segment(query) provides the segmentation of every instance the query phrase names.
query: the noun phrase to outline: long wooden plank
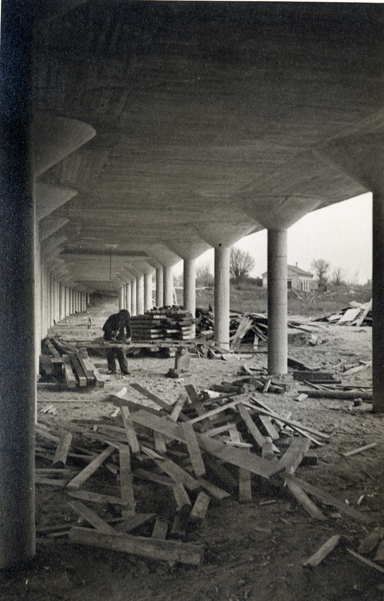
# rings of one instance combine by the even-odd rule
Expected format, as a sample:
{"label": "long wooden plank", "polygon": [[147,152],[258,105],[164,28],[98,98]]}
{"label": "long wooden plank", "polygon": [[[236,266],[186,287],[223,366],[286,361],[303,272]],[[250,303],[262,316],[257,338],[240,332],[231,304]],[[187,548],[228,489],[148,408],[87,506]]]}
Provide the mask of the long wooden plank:
{"label": "long wooden plank", "polygon": [[260,415],[259,418],[261,422],[266,430],[268,434],[272,439],[272,440],[276,440],[279,439],[279,434],[278,432],[272,423],[271,420],[268,416]]}
{"label": "long wooden plank", "polygon": [[69,506],[79,513],[80,515],[100,532],[107,534],[117,535],[116,531],[93,511],[87,507],[79,501],[75,500],[67,502]]}
{"label": "long wooden plank", "polygon": [[121,406],[121,411],[123,422],[124,427],[129,445],[133,454],[140,453],[140,447],[135,430],[134,429],[132,421],[130,415],[129,408],[125,406]]}
{"label": "long wooden plank", "polygon": [[198,477],[203,476],[206,472],[205,466],[202,457],[201,452],[199,447],[193,427],[190,423],[186,422],[182,424],[183,432],[187,446],[193,468],[196,476]]}
{"label": "long wooden plank", "polygon": [[201,523],[205,517],[207,511],[209,506],[210,501],[210,497],[205,493],[202,490],[198,495],[194,504],[191,511],[189,518],[191,522],[197,524],[201,524]]}
{"label": "long wooden plank", "polygon": [[109,445],[106,449],[93,460],[74,478],[67,484],[67,488],[78,488],[99,468],[105,460],[106,458],[110,456],[115,449],[114,446]]}
{"label": "long wooden plank", "polygon": [[68,431],[63,431],[58,445],[55,454],[52,464],[55,467],[65,467],[68,455],[69,450],[72,440],[72,433]]}
{"label": "long wooden plank", "polygon": [[287,486],[290,491],[296,499],[303,507],[312,518],[317,519],[322,521],[326,520],[326,518],[319,508],[315,505],[302,489],[293,482],[288,482]]}
{"label": "long wooden plank", "polygon": [[80,387],[86,387],[88,383],[88,381],[83,369],[76,354],[72,352],[68,352],[68,355],[74,372],[77,377],[79,384]]}
{"label": "long wooden plank", "polygon": [[281,458],[279,462],[280,467],[282,467],[288,472],[292,474],[296,471],[301,462],[308,451],[310,446],[310,440],[300,437],[294,437],[288,449]]}
{"label": "long wooden plank", "polygon": [[185,389],[192,404],[196,411],[198,415],[198,416],[203,415],[206,413],[206,409],[205,409],[203,404],[199,398],[197,393],[193,385],[191,384],[187,384],[186,386],[185,384]]}
{"label": "long wooden plank", "polygon": [[178,541],[152,538],[115,533],[114,535],[101,533],[87,528],[73,527],[69,532],[69,539],[72,543],[89,545],[93,546],[145,557],[151,559],[178,562],[193,565],[200,565],[203,559],[204,551],[204,546],[191,543],[182,543]]}
{"label": "long wooden plank", "polygon": [[68,491],[68,495],[74,498],[89,501],[95,503],[118,505],[127,505],[127,501],[119,497],[97,493],[91,491],[81,490],[75,491]]}
{"label": "long wooden plank", "polygon": [[156,404],[163,408],[167,413],[172,413],[172,406],[153,393],[149,391],[136,382],[132,382],[130,386],[145,397],[152,401]]}
{"label": "long wooden plank", "polygon": [[127,506],[121,511],[124,518],[135,514],[135,500],[133,486],[131,467],[131,457],[128,445],[125,449],[121,448],[119,451],[120,475],[120,480],[121,498],[126,501]]}
{"label": "long wooden plank", "polygon": [[331,506],[337,507],[341,513],[344,513],[350,517],[359,521],[370,524],[374,519],[373,517],[358,511],[352,507],[334,497],[330,494],[286,472],[281,475],[287,480],[292,482],[308,493],[319,499],[324,503]]}
{"label": "long wooden plank", "polygon": [[68,355],[64,354],[63,353],[62,358],[62,359],[64,367],[64,374],[66,382],[67,385],[69,389],[73,389],[77,387],[77,383],[75,375],[74,375],[70,359]]}
{"label": "long wooden plank", "polygon": [[305,566],[310,566],[314,567],[318,566],[329,553],[336,547],[340,540],[341,536],[339,535],[333,535],[325,544],[320,547],[316,553],[315,553],[302,564]]}
{"label": "long wooden plank", "polygon": [[207,419],[216,415],[229,409],[233,409],[241,400],[240,396],[238,394],[238,398],[236,400],[216,408],[204,414],[190,420],[190,423],[193,424],[197,423],[205,419]]}
{"label": "long wooden plank", "polygon": [[241,417],[255,441],[259,448],[262,448],[266,441],[264,436],[261,433],[252,419],[250,415],[245,407],[241,402],[237,406]]}

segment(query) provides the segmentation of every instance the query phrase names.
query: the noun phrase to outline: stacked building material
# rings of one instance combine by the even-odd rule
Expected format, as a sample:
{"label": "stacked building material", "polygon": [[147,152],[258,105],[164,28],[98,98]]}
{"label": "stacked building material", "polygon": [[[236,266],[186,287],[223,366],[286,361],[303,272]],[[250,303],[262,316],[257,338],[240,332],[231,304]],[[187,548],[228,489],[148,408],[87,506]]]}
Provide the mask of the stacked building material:
{"label": "stacked building material", "polygon": [[142,340],[162,340],[164,337],[164,333],[163,329],[166,318],[160,311],[150,311],[142,315],[135,316],[130,318],[132,338],[133,341]]}
{"label": "stacked building material", "polygon": [[194,336],[193,326],[194,320],[192,315],[189,311],[182,310],[177,307],[166,307],[158,309],[153,309],[142,315],[131,317],[132,341],[145,340],[164,340],[168,339],[175,340],[191,340]]}
{"label": "stacked building material", "polygon": [[315,321],[320,321],[340,325],[351,325],[359,327],[363,325],[366,326],[372,326],[372,300],[367,303],[363,303],[351,302],[349,306],[344,308],[333,314],[329,314],[318,319]]}

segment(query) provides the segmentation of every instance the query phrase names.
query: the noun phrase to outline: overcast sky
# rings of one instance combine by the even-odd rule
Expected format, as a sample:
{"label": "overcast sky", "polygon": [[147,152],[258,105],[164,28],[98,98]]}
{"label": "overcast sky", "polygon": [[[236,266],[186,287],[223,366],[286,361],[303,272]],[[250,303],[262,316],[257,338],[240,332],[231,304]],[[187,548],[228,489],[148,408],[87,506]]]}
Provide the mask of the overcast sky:
{"label": "overcast sky", "polygon": [[[293,265],[297,263],[300,268],[310,271],[312,261],[318,259],[324,259],[331,264],[330,274],[334,268],[341,268],[346,280],[352,283],[365,284],[372,276],[372,193],[368,193],[308,214],[291,227],[288,232],[288,264]],[[267,270],[267,234],[265,230],[242,239],[235,246],[249,252],[255,260],[255,266],[250,275],[257,277]],[[197,265],[209,263],[213,274],[213,248],[197,258]],[[175,266],[175,275],[182,273],[182,263]]]}

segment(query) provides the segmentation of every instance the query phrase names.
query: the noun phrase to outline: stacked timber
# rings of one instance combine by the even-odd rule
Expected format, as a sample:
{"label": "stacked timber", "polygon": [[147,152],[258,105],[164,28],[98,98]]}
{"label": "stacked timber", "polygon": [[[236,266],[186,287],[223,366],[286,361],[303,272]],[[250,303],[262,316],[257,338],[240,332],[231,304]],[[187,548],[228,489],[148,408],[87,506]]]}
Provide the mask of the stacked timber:
{"label": "stacked timber", "polygon": [[51,378],[59,383],[64,383],[68,389],[73,389],[78,387],[83,388],[89,386],[104,387],[104,381],[99,372],[88,355],[86,347],[77,348],[58,338],[46,338],[42,344],[42,354],[40,357],[40,376],[44,379]]}
{"label": "stacked timber", "polygon": [[132,341],[159,340],[191,340],[194,336],[193,325],[195,321],[191,313],[183,310],[177,307],[166,307],[158,309],[157,308],[149,310],[142,315],[131,317]]}

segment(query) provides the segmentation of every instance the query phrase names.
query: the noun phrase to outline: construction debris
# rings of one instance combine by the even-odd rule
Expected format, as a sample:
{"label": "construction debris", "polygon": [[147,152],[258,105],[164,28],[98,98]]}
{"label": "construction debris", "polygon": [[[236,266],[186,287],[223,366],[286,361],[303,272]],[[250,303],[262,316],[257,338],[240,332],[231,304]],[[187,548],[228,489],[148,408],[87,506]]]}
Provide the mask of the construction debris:
{"label": "construction debris", "polygon": [[340,325],[350,325],[359,327],[362,326],[372,326],[372,299],[367,303],[358,303],[355,301],[350,302],[349,306],[342,309],[334,314],[329,314],[315,320],[317,322],[325,322]]}
{"label": "construction debris", "polygon": [[145,312],[143,315],[133,316],[130,318],[132,337],[132,341],[157,340],[189,340],[194,338],[194,331],[193,327],[195,320],[190,312],[183,310],[176,306],[171,307],[155,308]]}
{"label": "construction debris", "polygon": [[91,360],[85,347],[78,348],[58,338],[46,338],[42,344],[42,354],[40,357],[40,377],[49,379],[51,377],[60,383],[65,383],[68,389],[73,389],[78,387],[83,388],[89,386],[104,387],[104,381],[99,372]]}

